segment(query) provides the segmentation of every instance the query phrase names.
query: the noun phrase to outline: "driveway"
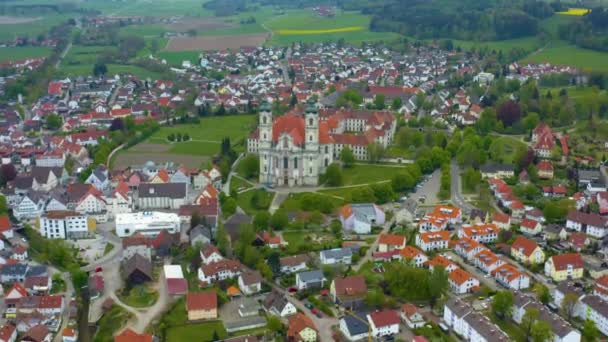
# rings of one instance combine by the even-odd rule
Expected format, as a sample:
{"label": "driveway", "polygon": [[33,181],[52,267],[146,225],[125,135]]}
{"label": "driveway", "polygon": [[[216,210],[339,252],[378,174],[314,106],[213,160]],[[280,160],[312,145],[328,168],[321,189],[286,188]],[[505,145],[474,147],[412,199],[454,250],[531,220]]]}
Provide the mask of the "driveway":
{"label": "driveway", "polygon": [[468,203],[462,196],[462,190],[460,174],[460,169],[456,161],[457,160],[452,160],[450,165],[451,189],[451,200],[454,205],[461,208],[464,212],[468,214],[476,207]]}
{"label": "driveway", "polygon": [[419,189],[409,197],[417,203],[420,198],[424,196],[426,199],[424,203],[426,205],[434,205],[439,201],[437,195],[440,189],[441,170],[435,170]]}

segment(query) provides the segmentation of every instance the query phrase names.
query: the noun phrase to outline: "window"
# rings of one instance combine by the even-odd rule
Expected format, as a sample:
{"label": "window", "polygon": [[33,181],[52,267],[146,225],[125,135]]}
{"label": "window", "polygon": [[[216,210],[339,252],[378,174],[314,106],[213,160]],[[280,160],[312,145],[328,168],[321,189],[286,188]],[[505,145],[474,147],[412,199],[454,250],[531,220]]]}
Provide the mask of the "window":
{"label": "window", "polygon": [[294,159],[294,168],[296,168],[297,170],[298,166],[298,160],[296,156]]}
{"label": "window", "polygon": [[312,176],[313,172],[312,168],[309,168],[309,172]]}
{"label": "window", "polygon": [[310,118],[309,120],[309,124],[311,127],[314,123],[314,122],[313,118]]}
{"label": "window", "polygon": [[264,125],[267,124],[267,117],[265,116],[263,116],[263,123]]}
{"label": "window", "polygon": [[325,158],[325,164],[324,162],[326,168],[328,165],[328,160],[329,159]]}
{"label": "window", "polygon": [[311,134],[309,137],[309,141],[312,142],[313,138],[313,137]]}
{"label": "window", "polygon": [[267,139],[267,135],[268,134],[264,133],[263,138],[265,141]]}
{"label": "window", "polygon": [[325,146],[325,152],[326,154],[329,153],[329,150],[328,146]]}
{"label": "window", "polygon": [[288,168],[288,159],[289,158],[285,157],[283,159],[283,168],[286,169]]}

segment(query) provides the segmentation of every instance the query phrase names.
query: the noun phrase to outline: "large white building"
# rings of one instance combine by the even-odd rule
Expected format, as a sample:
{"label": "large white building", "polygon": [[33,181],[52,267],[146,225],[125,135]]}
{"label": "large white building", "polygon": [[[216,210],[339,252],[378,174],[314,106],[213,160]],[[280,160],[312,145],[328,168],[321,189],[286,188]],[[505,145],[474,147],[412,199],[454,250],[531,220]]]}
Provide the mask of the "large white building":
{"label": "large white building", "polygon": [[152,212],[138,212],[136,213],[121,213],[116,215],[116,234],[120,237],[126,237],[138,233],[150,236],[154,236],[165,230],[169,233],[176,233],[180,232],[180,220],[178,215],[174,213]]}
{"label": "large white building", "polygon": [[44,237],[50,239],[59,239],[74,238],[86,236],[89,232],[89,223],[86,216],[74,211],[50,211],[40,217],[40,234]]}
{"label": "large white building", "polygon": [[265,103],[260,107],[259,124],[258,128],[248,139],[248,152],[258,154],[260,161],[260,183],[278,186],[318,186],[319,177],[334,160],[338,159],[343,148],[349,147],[357,160],[368,160],[367,147],[374,142],[386,148],[392,142],[397,122],[390,112],[358,111],[326,111],[320,114],[313,103],[309,103],[302,114],[297,110],[273,119],[269,104]]}
{"label": "large white building", "polygon": [[444,314],[443,318],[446,324],[458,335],[462,337],[464,341],[487,342],[510,341],[508,335],[502,331],[499,327],[492,323],[486,316],[474,311],[472,307],[467,303],[456,298],[452,298],[445,303],[444,308]]}

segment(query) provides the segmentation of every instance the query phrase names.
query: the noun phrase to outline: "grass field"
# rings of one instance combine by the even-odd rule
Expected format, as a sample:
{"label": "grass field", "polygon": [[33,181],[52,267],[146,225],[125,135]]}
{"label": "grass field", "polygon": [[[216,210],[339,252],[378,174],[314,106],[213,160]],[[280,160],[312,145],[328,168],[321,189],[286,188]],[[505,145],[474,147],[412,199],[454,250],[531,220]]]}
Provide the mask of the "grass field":
{"label": "grass field", "polygon": [[158,292],[150,290],[144,286],[140,285],[134,287],[128,291],[125,289],[118,294],[121,301],[129,306],[137,308],[143,308],[152,306],[157,300],[159,295]]}
{"label": "grass field", "polygon": [[110,342],[114,341],[113,335],[131,318],[131,314],[119,306],[114,304],[109,311],[104,314],[97,324],[98,328],[97,333],[92,341],[96,342]]}
{"label": "grass field", "polygon": [[[253,215],[259,211],[266,211],[269,207],[275,194],[274,192],[270,192],[263,190],[252,190],[248,191],[238,194],[237,201],[238,206],[249,215]],[[264,203],[263,207],[259,208],[254,208],[252,201],[253,197],[256,193],[261,197],[260,203]]]}
{"label": "grass field", "polygon": [[336,203],[347,203],[352,202],[352,193],[368,186],[366,185],[362,186],[348,187],[343,188],[327,189],[319,190],[318,192],[326,195],[331,198]]}
{"label": "grass field", "polygon": [[155,143],[168,143],[167,136],[172,133],[187,133],[194,142],[209,142],[219,144],[223,138],[228,137],[231,139],[231,143],[234,144],[240,139],[245,138],[255,125],[256,115],[229,115],[225,116],[218,116],[201,118],[200,124],[195,124],[177,125],[169,127],[163,127],[150,138]]}
{"label": "grass field", "polygon": [[125,2],[111,1],[85,1],[80,4],[81,7],[95,9],[101,11],[104,15],[121,16],[177,16],[181,15],[199,17],[211,16],[214,14],[201,6],[204,1],[196,0],[174,0],[170,1],[162,0],[134,0]]}
{"label": "grass field", "polygon": [[2,47],[0,50],[0,62],[22,60],[22,59],[31,58],[45,57],[50,55],[52,51],[50,47]]}
{"label": "grass field", "polygon": [[501,161],[499,162],[510,164],[514,163],[514,159],[517,152],[518,145],[523,147],[524,143],[513,138],[509,137],[498,137],[495,141],[498,147],[499,145],[501,149],[500,157]]}
{"label": "grass field", "polygon": [[335,41],[342,39],[348,42],[356,44],[366,41],[374,41],[381,40],[388,41],[393,40],[400,35],[392,33],[386,33],[372,32],[368,30],[370,18],[371,17],[353,12],[343,12],[339,13],[333,18],[320,17],[309,10],[295,10],[273,18],[263,24],[274,33],[270,43],[272,45],[286,45],[296,42],[316,42]]}
{"label": "grass field", "polygon": [[[107,76],[112,76],[118,74],[131,74],[141,78],[149,78],[153,80],[160,79],[162,75],[158,73],[133,65],[107,64],[108,71]],[[64,65],[62,64],[58,70],[60,75],[65,76],[85,76],[93,74],[93,64],[71,65]]]}
{"label": "grass field", "polygon": [[12,40],[17,36],[23,36],[34,37],[42,33],[47,33],[50,28],[64,22],[71,17],[71,15],[65,14],[50,14],[40,15],[35,14],[27,17],[32,18],[40,18],[30,22],[14,24],[0,24],[0,41]]}
{"label": "grass field", "polygon": [[540,46],[538,40],[534,37],[528,37],[524,38],[508,40],[496,41],[480,42],[472,41],[454,40],[454,46],[466,50],[485,48],[489,50],[494,50],[498,51],[501,50],[505,53],[516,47],[521,48],[527,51],[533,51]]}
{"label": "grass field", "polygon": [[574,66],[583,70],[602,71],[608,71],[608,63],[605,62],[608,60],[608,53],[601,52],[580,48],[562,41],[554,41],[538,53],[531,55],[521,60],[522,63],[531,62],[537,63],[546,62],[557,65],[569,65]]}
{"label": "grass field", "polygon": [[403,171],[405,167],[401,166],[373,164],[357,164],[352,167],[343,169],[344,185],[351,185],[375,183],[380,181],[391,180],[393,176]]}
{"label": "grass field", "polygon": [[166,341],[171,342],[193,341],[208,342],[213,341],[214,334],[215,332],[220,339],[226,338],[228,335],[221,321],[217,321],[213,322],[207,322],[178,326],[167,329]]}

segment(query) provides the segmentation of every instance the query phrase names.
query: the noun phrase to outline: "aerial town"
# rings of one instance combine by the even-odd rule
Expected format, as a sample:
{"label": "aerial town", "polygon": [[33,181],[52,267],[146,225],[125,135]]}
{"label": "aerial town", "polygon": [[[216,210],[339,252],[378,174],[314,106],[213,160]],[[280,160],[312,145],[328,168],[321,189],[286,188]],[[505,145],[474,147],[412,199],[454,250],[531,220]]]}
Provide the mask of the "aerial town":
{"label": "aerial town", "polygon": [[[456,48],[443,42],[400,41],[400,48],[381,42],[356,44],[334,41],[251,46],[210,50],[174,62],[153,51],[142,57],[148,67],[163,70],[159,78],[128,72],[51,76],[39,92],[15,93],[15,85],[48,68],[51,57],[16,59],[0,64],[0,256],[0,342],[301,341],[508,341],[563,342],[596,341],[608,339],[608,92],[608,81],[576,65],[506,60],[495,51]],[[73,24],[83,31],[115,25],[161,25],[147,17],[98,17]],[[319,5],[310,12],[324,20],[336,20],[336,7]],[[63,47],[62,42],[50,38],[38,41],[36,47]],[[68,63],[60,52],[53,63]],[[179,19],[167,19],[166,25],[179,25]]]}

